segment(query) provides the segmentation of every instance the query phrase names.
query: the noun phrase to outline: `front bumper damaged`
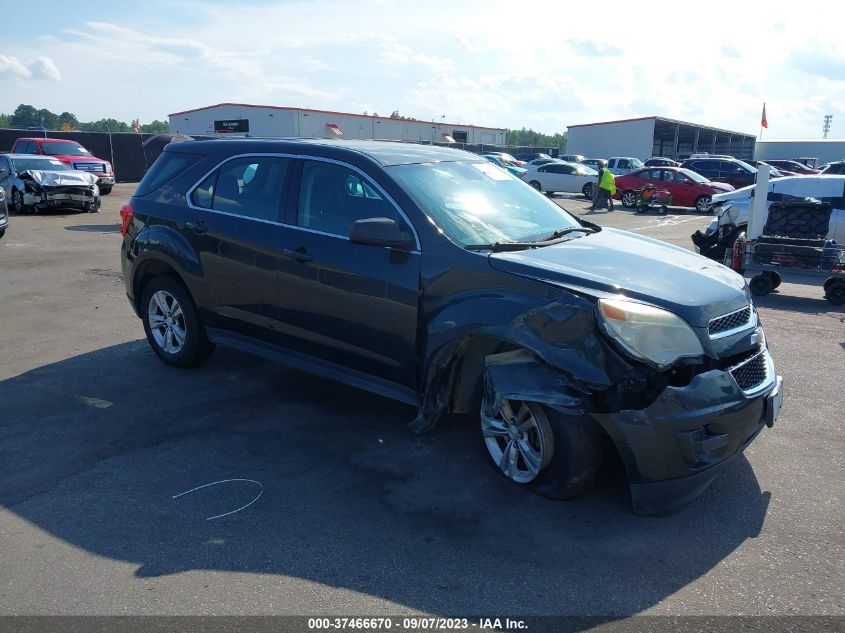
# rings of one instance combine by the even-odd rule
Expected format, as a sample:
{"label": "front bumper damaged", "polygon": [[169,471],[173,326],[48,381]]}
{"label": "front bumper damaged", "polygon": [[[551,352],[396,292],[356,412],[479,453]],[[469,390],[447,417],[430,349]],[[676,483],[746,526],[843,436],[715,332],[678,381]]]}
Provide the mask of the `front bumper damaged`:
{"label": "front bumper damaged", "polygon": [[53,189],[44,189],[39,192],[25,192],[23,196],[23,204],[28,205],[35,206],[40,208],[74,206],[93,209],[99,208],[100,204],[99,196],[91,192],[77,191],[78,188],[55,188]]}
{"label": "front bumper damaged", "polygon": [[[694,376],[686,386],[666,386],[644,407],[637,409],[621,409],[609,412],[599,410],[592,395],[594,391],[575,384],[559,369],[547,364],[526,349],[488,357],[486,366],[488,381],[484,389],[506,398],[535,401],[569,415],[588,415],[603,428],[615,445],[627,470],[634,514],[659,515],[677,510],[700,495],[724,467],[744,450],[764,427],[773,425],[779,412],[783,396],[782,378],[776,374],[769,352],[764,348],[760,351],[765,361],[765,380],[743,392],[730,370],[713,369]],[[621,402],[635,402],[634,394],[622,395]]]}
{"label": "front bumper damaged", "polygon": [[700,495],[727,463],[742,453],[764,426],[773,426],[783,398],[782,378],[776,375],[766,350],[767,359],[771,371],[765,382],[750,395],[742,391],[729,372],[714,369],[697,376],[685,387],[666,387],[651,405],[641,410],[623,410],[607,414],[591,413],[592,417],[605,429],[615,443],[628,473],[633,509],[636,514],[654,515],[674,511]]}
{"label": "front bumper damaged", "polygon": [[36,170],[29,170],[20,175],[20,183],[23,190],[22,201],[24,205],[33,206],[39,209],[54,207],[68,207],[89,210],[97,210],[100,205],[100,198],[95,176],[84,172],[75,172]]}

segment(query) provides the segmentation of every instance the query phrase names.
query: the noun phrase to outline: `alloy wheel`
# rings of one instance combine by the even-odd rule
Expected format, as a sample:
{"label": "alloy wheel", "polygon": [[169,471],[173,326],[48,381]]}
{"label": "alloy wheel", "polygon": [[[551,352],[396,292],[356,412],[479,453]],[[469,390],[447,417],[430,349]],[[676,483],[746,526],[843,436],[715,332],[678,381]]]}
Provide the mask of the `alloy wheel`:
{"label": "alloy wheel", "polygon": [[185,344],[187,334],[185,319],[182,309],[175,297],[165,290],[159,290],[152,295],[148,307],[148,318],[150,330],[156,343],[161,349],[169,354],[176,354],[180,352]]}
{"label": "alloy wheel", "polygon": [[12,193],[12,205],[16,213],[20,214],[24,212],[23,198],[21,192],[16,189]]}
{"label": "alloy wheel", "polygon": [[635,206],[637,197],[635,193],[631,191],[627,191],[622,194],[621,200],[623,205],[627,208],[632,208]]}
{"label": "alloy wheel", "polygon": [[495,464],[504,475],[515,482],[524,484],[533,481],[550,462],[554,452],[554,441],[551,426],[542,411],[535,405],[520,401],[502,399],[499,411],[493,416],[481,415],[481,427],[486,447]]}

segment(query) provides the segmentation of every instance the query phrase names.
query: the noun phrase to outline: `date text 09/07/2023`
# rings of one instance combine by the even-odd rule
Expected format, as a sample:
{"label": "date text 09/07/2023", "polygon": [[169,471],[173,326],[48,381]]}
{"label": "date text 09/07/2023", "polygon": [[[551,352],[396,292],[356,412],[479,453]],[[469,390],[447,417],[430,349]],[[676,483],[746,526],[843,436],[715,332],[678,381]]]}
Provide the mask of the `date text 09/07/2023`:
{"label": "date text 09/07/2023", "polygon": [[400,619],[385,617],[329,617],[325,618],[308,618],[308,630],[391,630],[399,632],[427,630],[432,631],[465,630],[473,629],[483,631],[514,631],[523,630],[528,628],[524,620],[498,617],[482,618],[404,617]]}

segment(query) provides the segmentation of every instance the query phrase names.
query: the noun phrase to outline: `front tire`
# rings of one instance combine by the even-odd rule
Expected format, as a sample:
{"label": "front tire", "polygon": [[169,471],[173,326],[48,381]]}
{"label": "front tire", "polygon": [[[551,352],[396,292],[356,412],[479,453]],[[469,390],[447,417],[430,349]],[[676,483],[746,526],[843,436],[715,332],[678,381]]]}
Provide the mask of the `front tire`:
{"label": "front tire", "polygon": [[601,461],[601,436],[598,426],[586,416],[568,416],[538,403],[500,398],[498,407],[488,401],[490,390],[486,390],[481,406],[481,427],[484,444],[493,466],[514,483],[525,487],[542,496],[554,499],[569,499],[590,488]]}
{"label": "front tire", "polygon": [[529,185],[538,191],[542,193],[541,183],[540,185],[539,181],[533,180],[529,182]]}
{"label": "front tire", "polygon": [[167,364],[183,368],[197,366],[204,362],[214,350],[214,345],[209,342],[193,301],[186,288],[177,280],[168,276],[158,276],[149,281],[144,288],[140,309],[143,323],[148,342],[157,355]]}
{"label": "front tire", "polygon": [[107,186],[103,186],[99,187],[100,194],[103,195],[109,195],[112,191],[113,187],[109,185],[105,185]]}
{"label": "front tire", "polygon": [[34,208],[24,205],[23,200],[23,196],[21,192],[17,189],[13,189],[11,197],[11,206],[14,210],[16,214],[21,214],[29,212]]}
{"label": "front tire", "polygon": [[711,202],[712,200],[711,196],[707,195],[700,195],[695,201],[695,207],[698,212],[703,214],[710,213],[712,206]]}

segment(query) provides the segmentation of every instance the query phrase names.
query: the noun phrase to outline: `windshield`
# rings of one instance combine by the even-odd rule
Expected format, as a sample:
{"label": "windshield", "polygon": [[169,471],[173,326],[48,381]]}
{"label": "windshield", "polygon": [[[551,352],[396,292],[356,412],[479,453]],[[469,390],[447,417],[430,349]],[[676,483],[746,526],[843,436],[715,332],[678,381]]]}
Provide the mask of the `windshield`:
{"label": "windshield", "polygon": [[56,171],[71,171],[70,167],[56,159],[32,157],[33,158],[13,158],[12,162],[17,173],[22,173],[29,170]]}
{"label": "windshield", "polygon": [[45,142],[41,144],[43,153],[49,155],[62,155],[85,156],[91,156],[90,152],[80,145],[76,143],[54,142]]}
{"label": "windshield", "polygon": [[436,163],[397,165],[385,168],[449,238],[464,246],[481,246],[499,242],[532,241],[540,239],[559,229],[581,226],[574,217],[524,182],[486,162],[444,162]]}
{"label": "windshield", "polygon": [[709,180],[696,172],[686,168],[682,168],[678,171],[696,182],[703,183],[709,182]]}
{"label": "windshield", "polygon": [[644,163],[640,160],[636,158],[631,158],[630,160],[631,168],[634,169],[639,169],[644,167]]}
{"label": "windshield", "polygon": [[743,161],[737,159],[735,162],[737,165],[741,166],[743,170],[752,173],[756,173],[757,169],[751,165]]}

